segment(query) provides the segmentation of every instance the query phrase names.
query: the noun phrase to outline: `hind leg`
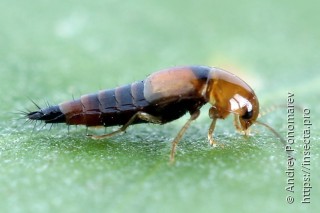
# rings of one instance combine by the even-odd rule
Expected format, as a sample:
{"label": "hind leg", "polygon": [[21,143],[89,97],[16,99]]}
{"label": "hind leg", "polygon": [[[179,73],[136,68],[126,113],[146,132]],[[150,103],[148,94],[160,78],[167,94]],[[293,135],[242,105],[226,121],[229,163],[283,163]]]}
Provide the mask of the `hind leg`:
{"label": "hind leg", "polygon": [[92,138],[93,139],[101,139],[113,136],[114,135],[123,132],[137,119],[143,120],[149,122],[149,123],[162,124],[162,122],[161,118],[154,116],[144,112],[138,112],[132,116],[126,124],[125,124],[117,130],[113,132],[107,134],[99,135],[87,135],[87,136]]}

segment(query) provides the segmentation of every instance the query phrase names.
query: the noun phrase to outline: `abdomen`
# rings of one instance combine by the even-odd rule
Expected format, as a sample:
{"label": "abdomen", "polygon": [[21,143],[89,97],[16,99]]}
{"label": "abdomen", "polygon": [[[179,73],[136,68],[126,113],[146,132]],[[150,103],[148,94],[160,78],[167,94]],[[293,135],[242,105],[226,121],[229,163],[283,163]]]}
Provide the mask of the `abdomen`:
{"label": "abdomen", "polygon": [[[150,114],[159,118],[164,123],[177,119],[187,112],[191,112],[202,106],[206,101],[203,95],[206,88],[207,76],[210,71],[210,67],[194,66],[189,66],[185,67],[175,67],[153,73],[144,80],[113,89],[103,90],[93,94],[84,95],[79,99],[62,103],[56,106],[53,106],[28,113],[28,118],[32,120],[41,120],[47,123],[66,123],[70,125],[103,126],[123,125],[128,122],[131,117],[140,111]],[[146,122],[138,119],[131,124]]]}
{"label": "abdomen", "polygon": [[145,82],[141,81],[113,89],[105,90],[100,91],[97,93],[86,95],[81,96],[81,98],[77,100],[60,104],[59,106],[62,112],[66,117],[66,123],[72,125],[77,124],[75,125],[98,126],[106,126],[121,125],[126,123],[136,112],[145,110],[151,104],[146,101],[143,94],[144,83]]}

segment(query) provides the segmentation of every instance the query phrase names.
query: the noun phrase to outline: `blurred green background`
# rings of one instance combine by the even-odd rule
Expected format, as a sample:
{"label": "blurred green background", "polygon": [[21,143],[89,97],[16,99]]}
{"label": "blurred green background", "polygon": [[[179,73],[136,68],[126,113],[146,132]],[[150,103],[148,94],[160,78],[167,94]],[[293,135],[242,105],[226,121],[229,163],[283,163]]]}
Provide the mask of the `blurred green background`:
{"label": "blurred green background", "polygon": [[[60,1],[38,0],[23,1],[15,0],[2,0],[0,6],[0,212],[258,212],[320,212],[319,132],[318,123],[320,110],[317,105],[319,101],[320,35],[318,1],[227,1],[158,1],[136,0],[123,2],[111,0],[80,1],[70,0]],[[280,104],[286,104],[288,91],[295,94],[295,104],[311,109],[312,133],[311,185],[311,204],[301,204],[302,194],[302,113],[296,110],[295,177],[295,192],[291,194],[285,190],[287,178],[285,171],[287,166],[286,157],[277,138],[260,126],[252,127],[252,137],[246,139],[234,131],[232,120],[219,121],[215,134],[217,140],[224,144],[224,148],[212,148],[207,144],[206,134],[209,126],[208,107],[203,108],[201,117],[193,124],[178,147],[175,166],[168,165],[171,141],[188,117],[163,126],[153,125],[138,125],[130,127],[126,134],[99,141],[88,140],[85,127],[71,127],[69,135],[67,127],[63,125],[42,128],[39,123],[34,131],[32,125],[13,112],[36,109],[29,98],[43,106],[47,100],[52,105],[81,95],[143,79],[149,74],[157,70],[173,66],[197,64],[221,67],[239,75],[255,89],[263,109]],[[285,107],[265,115],[261,120],[271,125],[285,137],[287,133],[287,115]],[[286,195],[293,195],[295,202],[291,205],[286,202]],[[104,130],[89,130],[98,134]]]}

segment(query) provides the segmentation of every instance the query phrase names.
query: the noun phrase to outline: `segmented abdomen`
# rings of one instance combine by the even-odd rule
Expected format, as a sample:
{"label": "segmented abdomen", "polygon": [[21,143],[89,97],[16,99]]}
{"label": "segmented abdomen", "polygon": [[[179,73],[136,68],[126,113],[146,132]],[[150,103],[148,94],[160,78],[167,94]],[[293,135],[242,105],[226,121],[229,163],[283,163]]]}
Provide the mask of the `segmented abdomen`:
{"label": "segmented abdomen", "polygon": [[98,93],[91,94],[87,95],[83,95],[80,99],[60,104],[59,107],[61,111],[66,117],[66,123],[72,125],[100,126],[102,125],[106,126],[121,125],[125,124],[137,111],[140,111],[149,106],[149,102],[145,100],[143,92],[144,88],[144,83],[145,82],[141,81],[113,89],[99,91]]}
{"label": "segmented abdomen", "polygon": [[[172,121],[182,116],[187,112],[193,112],[198,109],[208,101],[206,96],[208,75],[211,71],[211,67],[197,66],[186,66],[184,67],[175,67],[159,71],[152,74],[144,80],[127,85],[107,90],[103,90],[93,94],[84,95],[79,99],[62,103],[56,106],[53,106],[28,113],[27,117],[32,120],[41,120],[47,123],[66,123],[70,125],[105,126],[121,125],[125,124],[138,112],[144,112],[153,116],[157,117],[162,124]],[[131,124],[146,122],[137,118]]]}

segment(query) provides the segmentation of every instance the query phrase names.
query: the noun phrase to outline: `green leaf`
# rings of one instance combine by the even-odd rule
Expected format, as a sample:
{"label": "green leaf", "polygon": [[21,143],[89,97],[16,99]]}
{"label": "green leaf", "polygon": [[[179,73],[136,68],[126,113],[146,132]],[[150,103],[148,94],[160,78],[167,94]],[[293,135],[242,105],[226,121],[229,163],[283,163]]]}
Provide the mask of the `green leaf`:
{"label": "green leaf", "polygon": [[[318,9],[320,4],[315,1],[213,1],[154,1],[136,0],[128,2],[109,1],[21,1],[0,1],[0,104],[0,212],[7,212],[258,212],[319,212],[320,185],[319,144],[319,100],[320,34]],[[102,140],[92,140],[86,137],[86,127],[69,128],[64,125],[42,127],[40,123],[35,126],[16,112],[36,109],[29,98],[44,107],[45,103],[56,104],[86,94],[144,79],[149,73],[172,66],[194,64],[214,66],[229,70],[242,78],[254,88],[258,96],[262,110],[277,105],[286,105],[288,92],[294,93],[295,105],[311,110],[310,154],[311,204],[302,204],[304,171],[302,165],[304,158],[304,131],[302,112],[295,109],[294,178],[294,193],[287,192],[287,157],[280,142],[271,132],[259,125],[252,126],[252,137],[246,138],[235,132],[231,118],[217,123],[215,138],[223,147],[214,148],[209,146],[206,137],[210,122],[207,105],[202,109],[200,118],[193,123],[178,146],[175,165],[169,165],[171,142],[188,117],[184,117],[166,125],[141,124],[130,127],[125,134]],[[285,138],[288,128],[286,107],[273,110],[260,119],[271,126]],[[295,199],[293,204],[288,204],[285,198],[290,195]],[[89,129],[93,133],[103,133],[103,130]]]}

